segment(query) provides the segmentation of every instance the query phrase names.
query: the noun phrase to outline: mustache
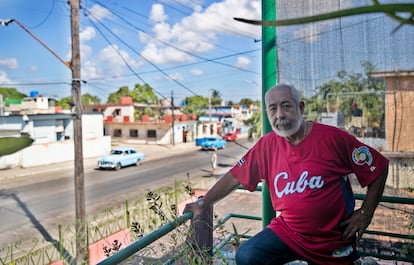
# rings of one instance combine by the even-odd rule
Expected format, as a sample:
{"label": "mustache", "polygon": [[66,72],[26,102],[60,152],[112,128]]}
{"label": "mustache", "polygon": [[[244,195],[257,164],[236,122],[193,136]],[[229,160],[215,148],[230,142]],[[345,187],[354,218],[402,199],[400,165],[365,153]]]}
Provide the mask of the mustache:
{"label": "mustache", "polygon": [[288,119],[280,119],[282,120],[278,120],[275,124],[278,126],[283,126],[288,125],[292,122]]}

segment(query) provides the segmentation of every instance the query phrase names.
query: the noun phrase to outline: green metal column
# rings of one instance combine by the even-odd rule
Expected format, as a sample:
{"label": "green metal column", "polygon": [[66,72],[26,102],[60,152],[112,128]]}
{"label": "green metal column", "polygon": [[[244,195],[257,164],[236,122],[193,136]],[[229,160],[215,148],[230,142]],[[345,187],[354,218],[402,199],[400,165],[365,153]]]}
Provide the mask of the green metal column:
{"label": "green metal column", "polygon": [[[268,121],[265,109],[265,95],[266,91],[276,84],[276,60],[277,56],[276,41],[276,27],[262,27],[262,109],[263,135],[271,131],[271,126]],[[267,186],[263,183],[262,197],[263,201],[262,210],[263,219],[262,220],[263,227],[267,226],[275,215],[271,202],[270,195]],[[262,20],[276,20],[276,0],[262,0]]]}

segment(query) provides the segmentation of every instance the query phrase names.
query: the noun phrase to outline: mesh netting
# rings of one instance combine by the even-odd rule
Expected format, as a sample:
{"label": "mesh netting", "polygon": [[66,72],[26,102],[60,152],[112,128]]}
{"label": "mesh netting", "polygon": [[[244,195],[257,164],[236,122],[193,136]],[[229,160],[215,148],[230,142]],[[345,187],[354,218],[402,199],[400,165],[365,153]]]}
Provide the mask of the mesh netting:
{"label": "mesh netting", "polygon": [[[413,68],[414,56],[414,25],[404,25],[400,27],[400,23],[383,13],[368,14],[352,16],[295,26],[277,27],[278,71],[280,82],[293,84],[306,95],[312,95],[317,87],[335,78],[339,71],[362,73],[364,69],[361,63],[369,62],[379,71],[409,70]],[[371,1],[365,0],[358,1],[344,0],[277,0],[276,15],[278,20],[308,16],[361,6],[373,5]],[[414,1],[406,1],[413,4]]]}
{"label": "mesh netting", "polygon": [[[360,137],[377,137],[386,139],[378,147],[391,151],[414,151],[414,141],[410,141],[414,127],[414,120],[411,113],[413,109],[412,103],[414,99],[414,25],[401,23],[387,14],[381,12],[349,16],[317,22],[289,26],[277,27],[276,32],[277,57],[276,61],[278,82],[291,84],[301,91],[306,98],[314,98],[307,107],[314,109],[307,112],[308,118],[341,127]],[[363,6],[369,6],[374,3],[369,0],[354,1],[350,0],[277,0],[276,5],[276,19],[280,20],[310,16]],[[355,116],[352,109],[355,104],[361,109],[361,113]],[[407,12],[394,14],[407,19],[411,14]],[[381,4],[396,3],[397,1],[381,1]],[[398,1],[413,4],[412,1]]]}

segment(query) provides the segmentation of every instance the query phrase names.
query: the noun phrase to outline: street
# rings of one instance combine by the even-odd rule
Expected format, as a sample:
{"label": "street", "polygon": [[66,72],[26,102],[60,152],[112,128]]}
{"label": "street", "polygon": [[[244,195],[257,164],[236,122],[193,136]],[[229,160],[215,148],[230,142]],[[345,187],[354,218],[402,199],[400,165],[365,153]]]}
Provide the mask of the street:
{"label": "street", "polygon": [[[75,220],[73,172],[63,169],[52,172],[45,172],[19,178],[1,181],[0,200],[0,241],[2,245],[25,239],[36,237],[48,240],[57,238],[59,224],[63,226]],[[190,180],[202,177],[211,177],[210,152],[193,149],[173,157],[166,157],[145,161],[139,166],[126,167],[118,171],[106,170],[98,170],[92,165],[85,166],[85,183],[86,211],[87,215],[92,215],[105,207],[110,207],[124,203],[128,199],[133,199],[144,195],[146,191],[173,184],[177,180],[187,180],[187,173],[190,177]],[[230,142],[226,148],[218,152],[218,173],[225,171],[239,159],[241,155],[247,151],[245,147]],[[246,140],[242,139],[243,144],[249,145]]]}

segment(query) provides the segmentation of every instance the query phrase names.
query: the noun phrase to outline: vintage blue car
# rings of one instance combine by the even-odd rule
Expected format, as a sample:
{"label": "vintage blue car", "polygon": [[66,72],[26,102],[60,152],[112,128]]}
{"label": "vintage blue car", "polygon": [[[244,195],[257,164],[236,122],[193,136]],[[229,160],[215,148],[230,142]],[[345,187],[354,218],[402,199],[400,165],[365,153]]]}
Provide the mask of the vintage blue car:
{"label": "vintage blue car", "polygon": [[144,154],[131,147],[117,147],[112,149],[110,155],[101,157],[98,160],[98,169],[113,169],[118,170],[123,167],[131,165],[139,165],[144,159]]}
{"label": "vintage blue car", "polygon": [[221,149],[225,148],[227,141],[222,138],[223,137],[217,136],[210,136],[212,137],[207,137],[196,139],[196,146],[202,146],[200,147],[204,150],[208,150]]}

